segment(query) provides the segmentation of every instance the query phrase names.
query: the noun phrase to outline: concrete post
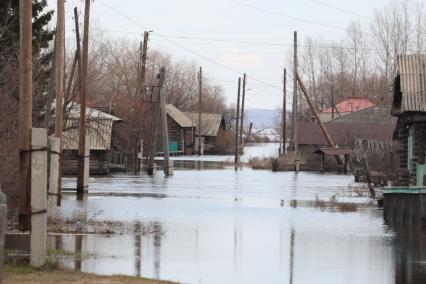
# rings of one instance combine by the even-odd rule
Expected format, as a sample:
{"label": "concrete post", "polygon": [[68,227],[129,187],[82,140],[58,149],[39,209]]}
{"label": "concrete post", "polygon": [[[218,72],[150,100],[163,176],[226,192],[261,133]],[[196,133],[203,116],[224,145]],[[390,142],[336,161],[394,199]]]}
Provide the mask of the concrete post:
{"label": "concrete post", "polygon": [[168,163],[168,174],[169,176],[173,176],[174,172],[174,164],[173,160],[169,160]]}
{"label": "concrete post", "polygon": [[88,191],[89,182],[90,172],[90,136],[88,135],[86,135],[87,139],[85,141],[84,163],[84,174],[83,181],[84,193],[87,193]]}
{"label": "concrete post", "polygon": [[55,216],[58,196],[58,188],[59,170],[60,148],[60,138],[49,138],[50,144],[50,168],[49,179],[48,202],[48,216],[52,218]]}
{"label": "concrete post", "polygon": [[31,135],[31,215],[31,219],[30,262],[31,266],[38,268],[46,264],[46,260],[47,249],[46,244],[47,218],[47,137],[47,130],[39,128],[32,128]]}

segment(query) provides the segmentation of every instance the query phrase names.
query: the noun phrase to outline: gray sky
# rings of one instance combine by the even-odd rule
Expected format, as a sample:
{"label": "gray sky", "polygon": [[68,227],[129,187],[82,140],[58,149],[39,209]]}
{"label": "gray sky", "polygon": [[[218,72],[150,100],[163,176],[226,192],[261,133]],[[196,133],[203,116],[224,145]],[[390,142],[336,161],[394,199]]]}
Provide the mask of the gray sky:
{"label": "gray sky", "polygon": [[[292,66],[285,66],[288,50],[292,44],[293,31],[298,30],[300,44],[305,36],[321,37],[325,40],[338,39],[345,35],[345,30],[350,22],[359,20],[367,28],[375,9],[387,4],[388,0],[256,0],[166,0],[156,1],[134,0],[95,0],[92,8],[91,19],[92,27],[108,30],[111,36],[128,38],[140,41],[144,30],[154,30],[150,39],[150,47],[168,52],[177,60],[183,58],[194,62],[203,67],[204,75],[223,85],[229,103],[236,101],[237,85],[237,78],[246,71],[248,78],[247,108],[264,108],[275,109],[281,105],[282,97],[282,69],[286,67],[290,71]],[[83,11],[83,0],[66,0],[67,37],[73,38],[73,7],[77,6]],[[56,9],[56,0],[48,0],[50,8]],[[204,38],[216,40],[201,40],[193,38]],[[293,83],[289,82],[289,90]]]}

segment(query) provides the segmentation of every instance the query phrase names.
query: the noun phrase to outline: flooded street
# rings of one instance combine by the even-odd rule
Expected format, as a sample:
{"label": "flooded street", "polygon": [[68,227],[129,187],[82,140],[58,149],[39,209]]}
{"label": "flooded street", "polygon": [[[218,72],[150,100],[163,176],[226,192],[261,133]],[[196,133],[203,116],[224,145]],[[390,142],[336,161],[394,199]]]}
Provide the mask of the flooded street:
{"label": "flooded street", "polygon": [[[93,223],[121,223],[125,229],[113,233],[53,234],[49,237],[50,246],[82,257],[65,257],[61,262],[64,267],[93,273],[109,275],[116,274],[134,275],[183,283],[401,283],[423,283],[406,281],[424,273],[424,253],[411,254],[401,249],[395,233],[384,223],[382,210],[378,209],[376,204],[359,191],[351,176],[329,174],[256,171],[247,168],[235,173],[232,167],[226,166],[196,170],[196,165],[190,169],[178,168],[173,177],[165,178],[160,170],[155,176],[119,174],[107,177],[95,177],[90,180],[90,194],[82,201],[77,201],[73,194],[65,194],[58,216],[62,219]],[[75,179],[66,179],[64,187],[72,187]],[[414,250],[424,242],[417,240]]]}

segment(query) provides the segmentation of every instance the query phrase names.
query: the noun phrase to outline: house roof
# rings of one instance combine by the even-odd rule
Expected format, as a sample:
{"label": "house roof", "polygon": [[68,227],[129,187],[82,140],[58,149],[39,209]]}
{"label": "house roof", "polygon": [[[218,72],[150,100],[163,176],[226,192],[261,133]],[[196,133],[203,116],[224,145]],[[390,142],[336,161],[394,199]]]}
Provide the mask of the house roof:
{"label": "house roof", "polygon": [[[391,123],[363,122],[343,122],[339,123],[335,122],[326,123],[326,127],[334,141],[340,146],[351,146],[356,138],[380,141],[392,141],[395,124]],[[300,123],[298,129],[298,143],[301,145],[328,145],[317,123],[315,122],[307,122],[303,123]]]}
{"label": "house roof", "polygon": [[373,106],[375,107],[370,107],[359,111],[350,113],[340,117],[338,117],[331,121],[333,123],[349,123],[353,122],[358,123],[366,123],[370,122],[385,123],[390,123],[396,125],[397,118],[392,116],[390,107],[383,107]]}
{"label": "house roof", "polygon": [[[122,121],[122,119],[117,117],[93,108],[86,108],[87,124],[87,132],[86,139],[89,139],[90,143],[90,150],[110,150],[111,144],[112,127],[114,122]],[[75,103],[70,111],[65,130],[63,133],[63,149],[70,150],[78,150],[79,132],[79,127],[80,105]]]}
{"label": "house roof", "polygon": [[[94,108],[86,107],[86,117],[89,119],[105,119],[115,121],[122,121],[122,119],[113,115],[101,111]],[[69,118],[78,119],[80,116],[80,106],[78,103],[74,103],[69,113]]]}
{"label": "house roof", "polygon": [[173,105],[171,104],[167,104],[166,107],[166,113],[180,126],[184,128],[193,127],[194,125],[192,122],[190,118],[189,118],[182,112]]}
{"label": "house roof", "polygon": [[[223,115],[222,114],[212,113],[201,113],[201,131],[202,131],[201,135],[204,136],[212,136],[214,137],[218,135],[221,124],[223,119]],[[185,114],[190,120],[194,122],[194,125],[198,128],[199,117],[199,113],[197,112],[185,112]]]}
{"label": "house roof", "polygon": [[[87,122],[87,132],[86,139],[89,139],[90,143],[90,150],[102,150],[106,151],[110,150],[111,146],[111,141],[113,120],[109,119],[100,119]],[[79,119],[69,119],[67,125],[68,130],[63,132],[63,149],[70,150],[78,150],[79,132]]]}
{"label": "house roof", "polygon": [[[349,98],[336,104],[336,109],[337,109],[339,113],[343,113],[354,112],[367,108],[374,106],[376,105],[367,99],[363,98]],[[321,111],[324,113],[332,113],[332,109],[331,107]]]}
{"label": "house roof", "polygon": [[419,111],[423,112],[426,111],[426,54],[402,55],[398,56],[398,73],[400,77],[400,90],[396,90],[402,94],[400,110],[401,112],[410,111]]}

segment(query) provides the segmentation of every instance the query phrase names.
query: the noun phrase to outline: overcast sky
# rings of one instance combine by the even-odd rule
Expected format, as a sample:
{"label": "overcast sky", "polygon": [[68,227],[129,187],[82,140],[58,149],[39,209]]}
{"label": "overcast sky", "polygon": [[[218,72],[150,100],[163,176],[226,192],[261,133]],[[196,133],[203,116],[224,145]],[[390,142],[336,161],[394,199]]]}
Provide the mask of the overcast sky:
{"label": "overcast sky", "polygon": [[[154,30],[150,39],[150,48],[159,49],[169,53],[177,60],[183,58],[202,66],[206,77],[216,81],[223,86],[229,103],[236,102],[237,86],[237,78],[246,72],[248,76],[247,108],[256,108],[277,109],[282,103],[282,71],[284,67],[291,70],[291,66],[285,66],[292,41],[294,29],[298,31],[300,44],[306,36],[321,37],[326,40],[338,39],[345,35],[345,30],[350,22],[359,20],[367,28],[375,9],[387,4],[389,0],[234,0],[164,0],[156,1],[134,0],[95,0],[92,6],[91,21],[93,28],[109,30],[111,36],[128,38],[140,41],[144,30]],[[66,0],[66,26],[67,38],[73,38],[73,7],[78,6],[83,11],[83,0]],[[56,9],[56,0],[48,0],[50,8]],[[201,40],[193,38],[206,38],[215,40]]]}

